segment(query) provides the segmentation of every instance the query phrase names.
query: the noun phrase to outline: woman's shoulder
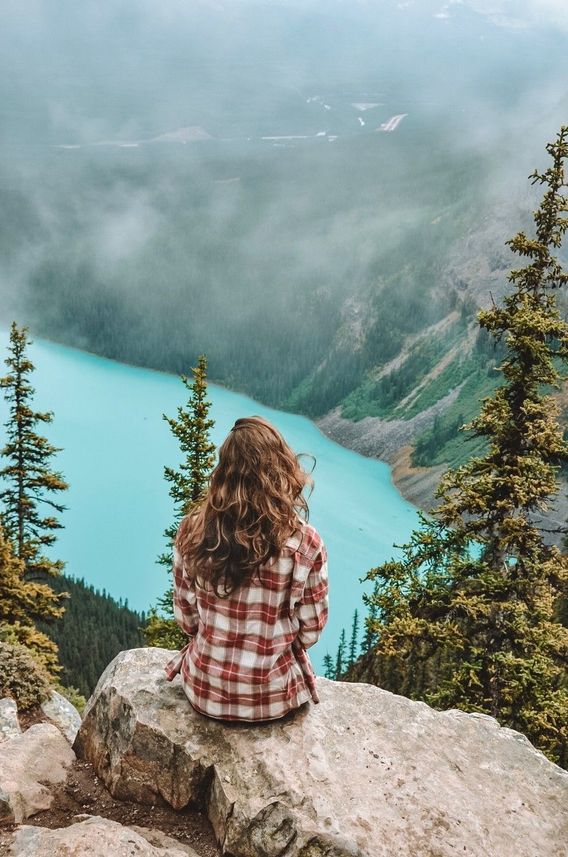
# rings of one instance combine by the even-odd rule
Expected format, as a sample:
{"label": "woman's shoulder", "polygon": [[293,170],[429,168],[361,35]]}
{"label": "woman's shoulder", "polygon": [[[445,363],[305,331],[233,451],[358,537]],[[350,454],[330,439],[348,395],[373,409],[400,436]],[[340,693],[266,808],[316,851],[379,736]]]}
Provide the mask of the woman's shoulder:
{"label": "woman's shoulder", "polygon": [[299,553],[311,560],[315,558],[321,550],[323,546],[323,540],[321,536],[314,526],[299,518],[297,530],[286,540],[285,546],[291,549],[295,552]]}

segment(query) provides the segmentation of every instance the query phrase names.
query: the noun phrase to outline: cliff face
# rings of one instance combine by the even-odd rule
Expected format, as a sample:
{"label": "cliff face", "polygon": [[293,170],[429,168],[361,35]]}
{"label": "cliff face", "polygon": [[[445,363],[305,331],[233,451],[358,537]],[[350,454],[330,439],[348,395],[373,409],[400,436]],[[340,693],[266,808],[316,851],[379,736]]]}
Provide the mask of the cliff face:
{"label": "cliff face", "polygon": [[337,442],[364,455],[378,458],[391,463],[401,448],[408,444],[420,433],[433,425],[436,418],[451,404],[456,400],[458,392],[457,388],[438,402],[409,420],[397,419],[384,419],[377,417],[368,416],[358,421],[353,421],[343,417],[338,407],[317,421],[319,428],[327,435]]}
{"label": "cliff face", "polygon": [[318,677],[321,704],[305,706],[280,722],[261,724],[223,724],[198,715],[188,704],[178,679],[168,684],[162,668],[171,653],[161,649],[139,649],[121,653],[105,671],[87,708],[74,749],[90,761],[113,795],[147,804],[165,802],[180,810],[196,801],[204,805],[224,854],[234,857],[370,857],[393,854],[444,857],[458,853],[523,857],[561,855],[568,839],[568,774],[551,763],[517,732],[501,727],[490,717],[454,711],[441,712],[366,684],[336,683]]}

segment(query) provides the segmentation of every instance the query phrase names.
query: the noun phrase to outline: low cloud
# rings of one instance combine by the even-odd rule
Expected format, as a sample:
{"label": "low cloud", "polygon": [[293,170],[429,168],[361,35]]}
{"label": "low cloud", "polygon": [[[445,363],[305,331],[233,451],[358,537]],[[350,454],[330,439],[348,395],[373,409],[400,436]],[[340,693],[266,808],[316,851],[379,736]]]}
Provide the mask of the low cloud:
{"label": "low cloud", "polygon": [[446,11],[449,15],[451,6],[465,5],[487,18],[493,23],[499,26],[511,28],[559,27],[568,29],[568,5],[565,0],[488,0],[451,0],[446,5]]}

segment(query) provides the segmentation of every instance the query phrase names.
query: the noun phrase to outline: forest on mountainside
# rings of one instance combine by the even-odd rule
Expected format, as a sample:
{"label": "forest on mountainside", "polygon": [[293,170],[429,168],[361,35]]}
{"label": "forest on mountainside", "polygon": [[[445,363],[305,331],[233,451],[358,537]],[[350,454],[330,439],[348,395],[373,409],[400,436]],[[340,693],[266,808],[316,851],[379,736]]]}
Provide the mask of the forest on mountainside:
{"label": "forest on mountainside", "polygon": [[104,591],[99,591],[81,579],[76,579],[63,575],[52,580],[49,584],[56,593],[67,592],[70,597],[64,601],[65,611],[62,618],[52,623],[39,623],[38,627],[57,644],[59,651],[59,660],[63,669],[60,679],[62,685],[75,688],[88,700],[103,670],[119,652],[145,645],[141,630],[147,618],[128,607],[128,601],[117,601]]}
{"label": "forest on mountainside", "polygon": [[[376,136],[278,151],[278,158],[255,145],[228,153],[219,143],[206,142],[180,155],[168,150],[141,152],[131,164],[113,150],[91,153],[47,152],[29,170],[61,232],[60,241],[29,206],[15,170],[13,193],[8,180],[3,247],[12,256],[25,235],[33,234],[40,247],[48,239],[48,252],[40,255],[18,300],[20,315],[33,320],[34,333],[125,361],[180,372],[203,352],[208,354],[211,379],[273,405],[319,416],[343,400],[363,380],[368,370],[398,355],[406,339],[464,306],[458,285],[447,289],[440,284],[440,263],[463,232],[473,227],[481,202],[484,166],[478,156],[452,151],[439,130],[433,154],[420,151],[417,129],[408,141]],[[122,248],[107,230],[120,230],[125,216],[147,221],[148,238]],[[77,186],[94,201],[106,226],[94,233],[91,217],[72,196]],[[362,259],[361,240],[368,246]],[[233,173],[239,181],[225,183]],[[161,182],[153,183],[158,168]]]}
{"label": "forest on mountainside", "polygon": [[[467,414],[491,383],[489,360],[473,331],[476,307],[487,298],[488,282],[479,274],[466,279],[461,266],[484,267],[488,246],[464,245],[463,235],[475,234],[476,222],[482,220],[488,168],[477,154],[451,153],[440,132],[433,157],[420,152],[415,137],[397,144],[395,161],[392,138],[361,138],[324,149],[317,145],[280,152],[276,171],[274,158],[254,147],[230,158],[217,144],[207,143],[181,160],[167,152],[141,156],[128,168],[112,152],[73,156],[75,161],[62,172],[61,151],[42,158],[43,190],[65,236],[34,268],[19,300],[20,313],[32,319],[36,334],[128,362],[181,373],[202,351],[208,354],[211,380],[250,394],[266,403],[317,418],[339,405],[343,416],[356,421],[366,416],[409,419],[461,385],[457,406],[434,427],[420,453],[420,462],[431,463],[445,440],[451,441],[459,413]],[[127,195],[149,194],[146,203],[152,211],[164,204],[162,188],[149,187],[157,158],[168,195],[169,217],[159,221],[154,235],[133,254],[113,248],[117,258],[112,266],[96,251],[85,214],[76,206],[60,207],[77,185],[99,200],[110,220]],[[45,229],[26,206],[24,196],[14,194],[7,204],[5,247],[17,247],[22,232],[36,231],[40,243]],[[489,283],[497,295],[499,272],[505,281],[506,252],[495,224],[489,228],[493,270]],[[259,222],[259,205],[278,198],[283,218],[274,217],[273,234]],[[289,223],[284,216],[309,180],[316,187],[312,198],[302,198],[300,217]],[[322,259],[324,234],[338,234],[338,245],[331,259]],[[345,158],[354,159],[353,168],[330,186],[327,178],[338,173]],[[368,249],[364,267],[357,258],[361,235]],[[217,205],[225,211],[222,231],[214,223]],[[406,211],[405,220],[389,220],[389,211]],[[240,182],[225,184],[223,177],[236,170]],[[322,213],[319,200],[326,196],[327,209]],[[358,199],[356,216],[352,210],[352,199]]]}

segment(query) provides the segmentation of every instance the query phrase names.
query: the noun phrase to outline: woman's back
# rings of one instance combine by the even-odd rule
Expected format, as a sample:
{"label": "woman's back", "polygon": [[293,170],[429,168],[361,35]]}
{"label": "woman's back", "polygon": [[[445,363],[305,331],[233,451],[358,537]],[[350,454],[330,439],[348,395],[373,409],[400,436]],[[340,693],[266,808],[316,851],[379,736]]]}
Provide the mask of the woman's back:
{"label": "woman's back", "polygon": [[216,592],[213,586],[187,573],[180,555],[176,550],[174,568],[174,609],[177,620],[185,632],[193,638],[179,655],[169,663],[167,670],[170,679],[181,670],[184,689],[193,707],[205,715],[222,719],[253,721],[278,718],[312,698],[316,703],[315,677],[305,650],[317,641],[326,622],[328,609],[327,556],[325,546],[315,528],[304,522],[299,522],[297,531],[287,539],[279,553],[260,568],[248,581],[225,595]]}
{"label": "woman's back", "polygon": [[191,639],[185,648],[165,668],[170,679],[181,671],[184,689],[192,705],[203,714],[222,719],[251,721],[278,718],[312,698],[317,703],[315,678],[305,649],[316,642],[327,620],[327,555],[319,533],[307,523],[308,507],[303,492],[311,480],[300,465],[299,459],[273,425],[257,416],[237,420],[219,450],[219,458],[202,501],[182,520],[176,540],[174,560],[174,613],[179,624]]}

